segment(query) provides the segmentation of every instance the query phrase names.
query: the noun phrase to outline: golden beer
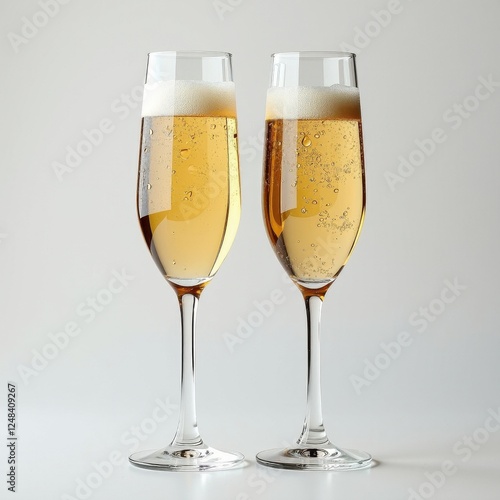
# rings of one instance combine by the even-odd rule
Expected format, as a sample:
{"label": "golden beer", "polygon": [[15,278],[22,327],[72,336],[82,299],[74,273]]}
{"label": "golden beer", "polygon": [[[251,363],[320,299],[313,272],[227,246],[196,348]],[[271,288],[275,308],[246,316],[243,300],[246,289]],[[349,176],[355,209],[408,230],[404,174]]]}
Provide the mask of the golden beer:
{"label": "golden beer", "polygon": [[236,123],[235,116],[210,116],[210,109],[204,109],[206,116],[143,116],[141,140],[140,173],[138,191],[138,202],[140,223],[146,242],[157,265],[166,278],[174,282],[178,280],[207,280],[216,273],[227,254],[235,236],[240,216],[240,191]]}
{"label": "golden beer", "polygon": [[301,95],[293,94],[285,89],[272,89],[285,94],[276,99],[276,95],[268,96],[268,118],[266,122],[266,143],[264,181],[264,216],[268,235],[280,261],[294,281],[312,284],[325,284],[334,280],[347,261],[355,244],[363,222],[365,203],[363,151],[359,99],[356,89],[351,89],[347,95],[334,88],[317,90],[318,97],[308,88],[307,112],[300,109]]}

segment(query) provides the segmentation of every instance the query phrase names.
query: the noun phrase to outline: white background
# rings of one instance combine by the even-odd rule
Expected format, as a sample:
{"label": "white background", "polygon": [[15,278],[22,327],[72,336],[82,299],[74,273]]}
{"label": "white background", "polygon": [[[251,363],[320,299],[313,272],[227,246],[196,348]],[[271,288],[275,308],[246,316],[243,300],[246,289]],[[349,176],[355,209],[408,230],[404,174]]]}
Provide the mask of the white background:
{"label": "white background", "polygon": [[[44,15],[40,1],[2,2],[0,20],[1,87],[0,284],[1,329],[0,442],[1,497],[23,499],[246,499],[317,498],[400,500],[414,498],[494,500],[500,497],[500,433],[492,415],[499,411],[498,259],[500,76],[498,61],[500,4],[498,0],[344,1],[309,0],[71,1]],[[237,239],[223,267],[201,298],[199,313],[197,372],[198,412],[202,435],[209,444],[245,453],[249,465],[241,470],[201,474],[152,472],[133,468],[125,459],[133,450],[163,447],[172,439],[178,414],[174,407],[167,419],[158,402],[179,403],[179,316],[175,295],[157,271],[142,240],[134,209],[140,118],[138,102],[148,51],[180,49],[226,50],[233,53],[238,105],[243,201],[243,213]],[[328,295],[324,306],[322,364],[325,422],[334,443],[371,452],[380,465],[370,470],[350,473],[278,472],[255,465],[254,453],[298,438],[305,404],[305,321],[301,295],[286,280],[265,236],[260,209],[262,134],[270,54],[279,50],[356,50],[364,125],[368,199],[366,223],[352,259]],[[17,494],[7,492],[7,381],[18,384]],[[109,130],[78,166],[57,176],[54,167],[105,119]],[[91,316],[84,302],[104,291],[116,271],[133,277],[103,310]],[[390,187],[387,172],[398,175],[401,157],[421,163]],[[52,338],[73,322],[80,333],[68,339],[63,349],[54,348]],[[275,290],[284,298],[266,318],[257,307]],[[416,142],[431,138],[436,128],[442,143],[425,142],[429,154],[418,153]],[[392,343],[405,331],[412,342],[398,352]],[[447,280],[460,285],[460,290],[444,292],[449,304],[440,299]],[[479,89],[482,100],[473,97],[482,78],[496,83]],[[394,360],[384,355],[383,344],[393,346]],[[446,460],[451,468],[448,477],[438,472]]]}

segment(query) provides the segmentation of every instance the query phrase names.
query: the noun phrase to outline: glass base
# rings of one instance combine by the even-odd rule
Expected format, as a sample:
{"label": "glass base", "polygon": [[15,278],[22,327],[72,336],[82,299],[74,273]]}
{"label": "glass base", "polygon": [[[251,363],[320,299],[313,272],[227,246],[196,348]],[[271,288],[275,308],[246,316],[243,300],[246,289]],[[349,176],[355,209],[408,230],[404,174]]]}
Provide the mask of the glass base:
{"label": "glass base", "polygon": [[364,452],[355,450],[343,450],[335,446],[332,443],[328,442],[321,446],[308,446],[298,445],[294,447],[282,449],[274,449],[263,451],[257,454],[257,462],[263,465],[277,468],[301,470],[356,470],[370,467],[372,464],[372,457],[368,454]]}
{"label": "glass base", "polygon": [[235,452],[229,452],[221,451],[205,445],[187,447],[171,446],[155,451],[143,451],[132,454],[128,459],[132,464],[139,467],[149,469],[176,471],[192,471],[219,470],[234,467],[243,464],[244,458],[242,454]]}

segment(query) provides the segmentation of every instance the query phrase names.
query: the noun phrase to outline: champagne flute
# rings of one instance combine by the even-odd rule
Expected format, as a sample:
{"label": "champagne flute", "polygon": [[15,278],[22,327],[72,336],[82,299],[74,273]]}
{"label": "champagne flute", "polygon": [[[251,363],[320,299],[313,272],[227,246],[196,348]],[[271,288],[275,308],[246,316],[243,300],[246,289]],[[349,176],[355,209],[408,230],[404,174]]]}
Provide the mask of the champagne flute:
{"label": "champagne flute", "polygon": [[302,432],[296,445],[283,449],[274,449],[261,452],[256,456],[259,463],[273,467],[304,470],[353,469],[368,467],[372,458],[364,452],[343,450],[330,442],[323,423],[320,382],[320,345],[319,340],[321,308],[325,294],[346,263],[358,238],[365,212],[365,186],[360,106],[354,54],[334,52],[294,52],[273,54],[272,59],[271,83],[267,93],[266,112],[266,144],[263,192],[263,207],[267,233],[277,257],[304,297],[307,316],[308,334],[308,365],[306,414]]}
{"label": "champagne flute", "polygon": [[231,54],[215,52],[158,52],[149,54],[142,110],[142,122],[137,201],[140,224],[146,243],[158,268],[177,294],[181,313],[182,348],[180,417],[176,433],[170,445],[160,450],[137,452],[130,456],[130,462],[139,467],[167,470],[205,470],[222,469],[241,464],[243,457],[240,453],[221,451],[205,445],[198,430],[195,403],[195,316],[200,294],[219,269],[234,239],[240,216],[240,189],[234,84],[232,80]]}

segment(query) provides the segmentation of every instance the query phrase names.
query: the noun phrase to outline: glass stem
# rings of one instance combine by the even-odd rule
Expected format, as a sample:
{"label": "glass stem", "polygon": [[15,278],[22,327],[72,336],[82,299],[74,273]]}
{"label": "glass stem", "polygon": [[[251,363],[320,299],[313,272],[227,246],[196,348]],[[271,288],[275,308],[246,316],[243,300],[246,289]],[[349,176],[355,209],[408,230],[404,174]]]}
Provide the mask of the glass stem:
{"label": "glass stem", "polygon": [[313,295],[305,296],[305,302],[307,317],[308,341],[308,367],[307,390],[307,403],[306,414],[302,433],[297,442],[299,445],[314,447],[328,443],[328,438],[323,424],[321,394],[320,365],[320,329],[321,311],[323,300],[321,296]]}
{"label": "glass stem", "polygon": [[196,311],[199,298],[191,293],[183,293],[179,298],[181,317],[182,341],[181,374],[181,389],[180,412],[179,422],[175,436],[171,444],[174,446],[185,447],[190,447],[204,445],[198,430],[196,414],[195,389],[195,329]]}

